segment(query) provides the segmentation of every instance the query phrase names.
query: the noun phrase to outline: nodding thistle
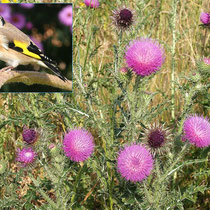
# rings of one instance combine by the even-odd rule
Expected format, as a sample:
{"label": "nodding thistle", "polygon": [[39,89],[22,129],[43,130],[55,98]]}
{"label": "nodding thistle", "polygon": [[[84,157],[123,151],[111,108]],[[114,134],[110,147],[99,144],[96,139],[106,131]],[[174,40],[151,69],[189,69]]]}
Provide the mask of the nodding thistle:
{"label": "nodding thistle", "polygon": [[131,29],[129,28],[133,25],[134,19],[134,12],[131,10],[125,7],[124,7],[120,9],[118,9],[113,11],[113,13],[112,17],[113,23],[118,29],[122,30],[126,30]]}

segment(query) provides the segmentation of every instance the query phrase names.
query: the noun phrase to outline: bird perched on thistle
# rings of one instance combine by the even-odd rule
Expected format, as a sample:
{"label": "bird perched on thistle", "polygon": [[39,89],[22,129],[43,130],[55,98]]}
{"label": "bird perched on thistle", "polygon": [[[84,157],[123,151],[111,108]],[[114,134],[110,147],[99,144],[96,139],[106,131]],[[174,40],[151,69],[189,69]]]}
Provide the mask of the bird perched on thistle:
{"label": "bird perched on thistle", "polygon": [[66,81],[68,80],[63,76],[62,76],[60,71],[56,63],[45,55],[43,53],[36,45],[28,36],[13,25],[8,22],[1,16],[0,17],[0,60],[6,62],[9,66],[3,69],[6,70],[12,69],[20,65],[37,64],[44,67],[49,69],[55,73],[61,80]]}

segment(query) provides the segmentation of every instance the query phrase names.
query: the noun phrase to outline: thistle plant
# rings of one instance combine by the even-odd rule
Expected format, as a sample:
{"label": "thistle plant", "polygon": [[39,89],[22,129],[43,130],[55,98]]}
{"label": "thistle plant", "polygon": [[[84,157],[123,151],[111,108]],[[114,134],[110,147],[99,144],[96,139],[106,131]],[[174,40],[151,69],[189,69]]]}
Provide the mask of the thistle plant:
{"label": "thistle plant", "polygon": [[[168,19],[172,18],[174,26],[166,28],[173,33],[172,37],[157,36],[156,30],[160,31],[164,26],[159,24],[158,29],[151,23],[151,17],[157,24],[155,6],[152,11],[145,1],[135,2],[137,5],[132,12],[136,14],[135,27],[131,27],[126,32],[118,27],[113,31],[111,20],[112,12],[119,1],[106,3],[100,0],[100,6],[90,10],[91,5],[87,6],[79,4],[75,8],[74,26],[74,90],[74,94],[47,94],[9,95],[3,94],[1,103],[5,110],[1,110],[0,137],[2,173],[0,177],[1,189],[1,196],[0,207],[26,209],[38,208],[43,209],[153,209],[194,209],[200,206],[204,209],[209,205],[203,202],[207,197],[208,184],[207,180],[208,172],[209,121],[206,102],[199,99],[208,94],[208,58],[200,58],[195,66],[189,72],[184,68],[184,73],[176,74],[176,62],[179,62],[177,51],[178,37],[184,37],[176,31],[177,24],[176,20],[179,4],[173,0],[174,4],[170,14],[166,13]],[[36,141],[36,147],[26,150],[22,142],[22,126],[27,124],[27,129],[42,128],[42,133]],[[26,130],[24,136],[28,143],[33,142],[34,132]],[[18,157],[15,161],[13,155],[9,156],[8,150],[12,148],[18,151]],[[31,168],[19,167],[18,162],[25,164],[33,162],[35,167]],[[112,44],[108,45],[105,38],[110,36]],[[174,95],[176,89],[179,99],[178,104]],[[118,9],[115,18],[121,18]],[[11,164],[2,164],[7,158]],[[28,187],[19,187],[22,182]],[[161,12],[159,21],[163,24]],[[107,29],[106,21],[111,25]],[[171,104],[174,108],[172,115]],[[32,147],[33,143],[26,145]],[[167,42],[170,37],[172,42]],[[159,9],[165,5],[159,5]],[[169,73],[169,77],[163,77]],[[163,87],[159,88],[160,83]]]}

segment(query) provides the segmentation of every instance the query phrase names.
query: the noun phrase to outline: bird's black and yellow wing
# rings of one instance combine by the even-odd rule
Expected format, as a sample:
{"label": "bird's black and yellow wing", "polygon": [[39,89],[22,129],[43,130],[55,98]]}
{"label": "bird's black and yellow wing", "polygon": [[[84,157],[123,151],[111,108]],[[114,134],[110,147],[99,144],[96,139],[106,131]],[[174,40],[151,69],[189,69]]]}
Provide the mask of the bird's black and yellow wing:
{"label": "bird's black and yellow wing", "polygon": [[47,67],[55,73],[58,77],[64,81],[68,80],[63,76],[62,76],[60,71],[56,63],[45,55],[43,53],[29,37],[17,28],[11,24],[5,21],[4,21],[2,26],[0,28],[0,34],[3,41],[2,45],[5,49],[9,49],[9,48],[14,50],[31,58],[44,63],[46,67]]}

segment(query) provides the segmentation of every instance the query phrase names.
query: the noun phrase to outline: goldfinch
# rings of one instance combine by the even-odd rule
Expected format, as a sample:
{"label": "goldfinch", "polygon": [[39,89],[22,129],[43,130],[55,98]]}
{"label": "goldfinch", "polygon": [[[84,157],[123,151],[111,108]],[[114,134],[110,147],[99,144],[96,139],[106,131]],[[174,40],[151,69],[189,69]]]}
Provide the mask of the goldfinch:
{"label": "goldfinch", "polygon": [[12,69],[18,66],[19,65],[27,65],[33,63],[35,63],[39,65],[49,69],[53,71],[58,77],[64,81],[68,81],[67,80],[64,76],[62,76],[57,64],[45,55],[43,53],[36,45],[28,36],[13,25],[8,22],[1,16],[0,17],[0,60],[1,60],[5,62],[10,66],[6,69]]}

